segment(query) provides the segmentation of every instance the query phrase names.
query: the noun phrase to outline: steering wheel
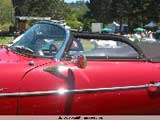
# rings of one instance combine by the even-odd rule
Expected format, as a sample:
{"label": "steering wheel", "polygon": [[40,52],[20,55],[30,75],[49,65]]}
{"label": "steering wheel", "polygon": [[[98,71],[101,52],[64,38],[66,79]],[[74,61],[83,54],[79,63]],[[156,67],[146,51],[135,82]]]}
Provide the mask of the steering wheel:
{"label": "steering wheel", "polygon": [[50,44],[49,47],[49,49],[44,49],[38,50],[38,54],[42,56],[49,56],[53,55],[53,51],[55,54],[58,50],[57,46],[54,44]]}

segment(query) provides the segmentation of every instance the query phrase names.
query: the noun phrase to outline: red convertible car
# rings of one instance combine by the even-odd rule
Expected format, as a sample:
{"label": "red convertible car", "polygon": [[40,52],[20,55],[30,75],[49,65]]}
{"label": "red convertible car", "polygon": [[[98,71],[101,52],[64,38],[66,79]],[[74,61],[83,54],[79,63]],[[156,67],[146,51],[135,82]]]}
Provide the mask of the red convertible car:
{"label": "red convertible car", "polygon": [[63,26],[47,21],[42,21],[33,26],[22,35],[18,40],[8,47],[1,47],[0,52],[0,70],[1,68],[0,77],[0,114],[5,115],[62,115],[137,115],[160,114],[160,56],[158,46],[154,47],[150,45],[138,45],[121,36],[111,35],[77,33],[73,33]]}

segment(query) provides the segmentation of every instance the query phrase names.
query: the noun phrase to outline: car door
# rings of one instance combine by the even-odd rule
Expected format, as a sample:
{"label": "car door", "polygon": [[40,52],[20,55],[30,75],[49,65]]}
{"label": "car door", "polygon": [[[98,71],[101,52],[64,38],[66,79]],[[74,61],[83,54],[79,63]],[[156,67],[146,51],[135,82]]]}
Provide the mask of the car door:
{"label": "car door", "polygon": [[[118,42],[112,41],[112,39],[108,42],[96,39],[91,39],[84,42],[82,42],[84,50],[87,50],[82,53],[87,56],[88,60],[87,61],[87,67],[84,69],[73,69],[74,73],[75,89],[71,105],[70,114],[92,114],[97,115],[104,114],[102,115],[110,114],[108,115],[134,114],[134,115],[141,114],[160,114],[160,97],[157,91],[156,92],[150,91],[149,84],[158,83],[160,80],[159,74],[160,70],[159,68],[160,66],[157,62],[157,64],[150,63],[138,58],[138,52],[128,44],[123,42],[124,41]],[[81,40],[87,40],[86,39]]]}
{"label": "car door", "polygon": [[18,108],[18,114],[23,115],[63,115],[68,113],[69,105],[68,107],[68,102],[70,102],[68,94],[64,94],[64,89],[68,89],[68,85],[66,81],[70,81],[68,80],[72,79],[72,75],[69,73],[67,72],[61,79],[61,76],[57,76],[54,72],[49,72],[47,69],[51,67],[52,68],[53,67],[54,68],[57,64],[61,64],[54,61],[47,64],[38,67],[29,72],[24,78],[21,83],[20,93],[21,93],[19,100]]}

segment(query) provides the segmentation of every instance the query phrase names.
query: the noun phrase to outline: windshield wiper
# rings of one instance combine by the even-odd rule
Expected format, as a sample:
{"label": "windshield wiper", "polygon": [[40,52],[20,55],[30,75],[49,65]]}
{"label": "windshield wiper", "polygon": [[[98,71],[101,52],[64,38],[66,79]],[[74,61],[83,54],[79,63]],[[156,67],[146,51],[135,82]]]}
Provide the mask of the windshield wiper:
{"label": "windshield wiper", "polygon": [[15,46],[16,50],[26,52],[33,54],[35,52],[33,50],[24,46]]}

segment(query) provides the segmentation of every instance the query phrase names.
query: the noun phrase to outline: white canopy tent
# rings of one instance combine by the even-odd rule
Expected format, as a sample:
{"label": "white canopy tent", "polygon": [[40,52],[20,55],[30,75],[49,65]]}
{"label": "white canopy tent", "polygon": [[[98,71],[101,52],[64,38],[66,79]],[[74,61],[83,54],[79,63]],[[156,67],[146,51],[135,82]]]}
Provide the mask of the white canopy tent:
{"label": "white canopy tent", "polygon": [[113,20],[112,25],[119,26],[121,26],[116,22],[114,21]]}
{"label": "white canopy tent", "polygon": [[120,26],[117,22],[113,21],[112,23],[107,26],[111,29],[112,29],[113,32],[117,31],[117,29],[118,31]]}
{"label": "white canopy tent", "polygon": [[148,28],[153,28],[157,27],[157,24],[154,22],[152,21],[143,27]]}

